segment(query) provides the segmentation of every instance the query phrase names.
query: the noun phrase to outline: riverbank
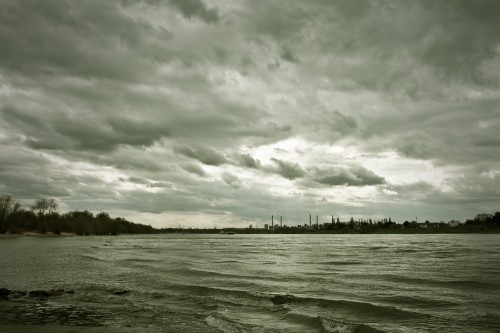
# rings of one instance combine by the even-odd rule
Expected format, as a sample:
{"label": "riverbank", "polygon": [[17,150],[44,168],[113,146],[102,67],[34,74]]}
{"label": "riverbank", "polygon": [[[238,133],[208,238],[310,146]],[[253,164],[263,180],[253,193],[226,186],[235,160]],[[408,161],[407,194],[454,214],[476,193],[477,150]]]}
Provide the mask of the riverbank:
{"label": "riverbank", "polygon": [[[104,327],[100,326],[96,327],[78,326],[66,326],[53,324],[51,325],[0,325],[0,333],[100,333],[104,332],[109,333],[128,333],[137,332],[137,328],[117,327]],[[150,333],[155,333],[159,332],[159,330],[151,328],[141,328],[141,332]]]}
{"label": "riverbank", "polygon": [[336,234],[334,235],[343,234],[464,234],[481,233],[496,234],[500,233],[500,227],[494,226],[472,226],[423,228],[425,227],[406,228],[399,226],[388,228],[368,227],[352,228],[344,227],[339,229],[311,228],[282,226],[272,229],[250,228],[234,228],[214,229],[183,229],[177,228],[161,229],[159,234]]}
{"label": "riverbank", "polygon": [[[50,232],[45,233],[29,232],[24,232],[20,233],[10,233],[0,234],[0,239],[3,238],[9,238],[30,237],[38,237],[42,238],[49,237],[71,237],[76,236],[76,233],[63,233],[57,234]],[[0,333],[4,333],[1,330]]]}
{"label": "riverbank", "polygon": [[[399,226],[390,228],[364,227],[351,229],[346,227],[338,229],[334,229],[293,227],[284,226],[273,229],[249,228],[202,229],[194,228],[195,229],[174,228],[156,229],[154,234],[171,234],[175,233],[184,234],[464,234],[479,233],[500,234],[500,227],[491,226],[470,226],[448,227],[422,227],[406,228]],[[73,232],[63,232],[59,233],[47,232],[43,233],[31,231],[25,231],[21,232],[0,234],[0,239],[11,238],[29,237],[50,238],[97,235],[101,236],[102,234],[80,234]],[[136,233],[139,234],[151,234],[149,233]],[[112,234],[104,234],[108,236]]]}

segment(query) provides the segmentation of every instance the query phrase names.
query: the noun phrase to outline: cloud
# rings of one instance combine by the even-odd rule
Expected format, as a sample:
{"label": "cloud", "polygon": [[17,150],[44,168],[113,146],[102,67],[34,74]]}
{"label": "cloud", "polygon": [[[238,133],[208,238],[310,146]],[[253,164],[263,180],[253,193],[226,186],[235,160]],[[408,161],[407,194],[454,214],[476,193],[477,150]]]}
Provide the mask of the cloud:
{"label": "cloud", "polygon": [[56,196],[64,209],[112,210],[128,217],[144,210],[156,216],[158,225],[196,216],[198,221],[220,219],[248,226],[248,221],[266,221],[277,209],[289,222],[302,222],[312,210],[329,215],[333,209],[341,216],[390,216],[405,220],[407,215],[463,219],[482,211],[497,210],[500,154],[498,107],[500,100],[499,2],[494,0],[421,1],[406,3],[390,0],[292,2],[279,0],[259,3],[191,0],[112,0],[108,1],[0,0],[0,46],[0,78],[0,191],[26,202],[41,196]]}
{"label": "cloud", "polygon": [[6,106],[1,111],[7,122],[20,128],[33,139],[29,139],[30,146],[37,149],[79,149],[103,151],[114,150],[118,145],[149,146],[163,137],[169,135],[167,130],[146,120],[130,120],[123,117],[111,117],[98,122],[87,115],[71,116],[62,111],[52,110],[51,114],[31,113],[37,110],[22,110]]}
{"label": "cloud", "polygon": [[314,167],[312,179],[320,184],[330,186],[367,186],[384,184],[385,182],[384,178],[377,175],[371,171],[361,166],[354,166],[348,167],[340,166],[342,167],[331,168],[322,170]]}
{"label": "cloud", "polygon": [[193,17],[197,17],[207,23],[218,23],[220,18],[217,10],[212,8],[207,8],[205,4],[200,0],[169,0],[169,3],[174,7],[180,11],[183,16],[189,19]]}
{"label": "cloud", "polygon": [[298,163],[293,163],[285,161],[275,158],[271,158],[271,160],[279,167],[276,169],[272,169],[272,172],[273,171],[285,178],[288,179],[292,180],[306,176],[306,172],[303,168],[302,169]]}
{"label": "cloud", "polygon": [[139,22],[123,14],[116,2],[112,1],[104,3],[92,0],[79,3],[54,1],[29,1],[25,2],[5,1],[0,4],[0,40],[12,46],[0,50],[0,65],[10,71],[17,71],[29,76],[62,74],[72,76],[90,78],[106,78],[116,80],[134,80],[140,77],[144,78],[146,74],[154,69],[144,56],[154,49],[158,51],[167,51],[156,42],[165,36],[164,30],[155,28],[144,22]]}
{"label": "cloud", "polygon": [[298,62],[298,59],[290,49],[285,47],[285,48],[282,49],[281,54],[281,58],[284,60],[294,63],[294,62]]}
{"label": "cloud", "polygon": [[186,163],[188,164],[183,164],[181,165],[182,169],[183,169],[191,173],[195,174],[199,176],[205,177],[207,175],[201,166],[197,164],[191,163]]}
{"label": "cloud", "polygon": [[244,167],[248,168],[257,169],[261,168],[261,164],[259,160],[258,159],[254,159],[250,154],[237,154],[235,159],[238,164]]}
{"label": "cloud", "polygon": [[224,155],[215,150],[209,148],[203,147],[197,147],[196,149],[189,146],[183,146],[175,149],[176,153],[195,159],[203,163],[203,164],[216,166],[224,164],[228,162]]}
{"label": "cloud", "polygon": [[[401,110],[386,113],[373,120],[364,132],[360,133],[360,139],[367,138],[365,145],[375,150],[375,146],[383,147],[390,146],[405,156],[413,158],[434,160],[436,164],[474,164],[481,160],[497,161],[495,155],[498,149],[494,138],[496,131],[500,130],[500,123],[496,114],[496,104],[500,101],[500,96],[470,101],[449,102],[445,105],[432,103],[426,105],[417,111]],[[394,126],[399,122],[405,122],[406,126]],[[476,156],[473,161],[470,156]]]}
{"label": "cloud", "polygon": [[240,188],[241,184],[240,180],[236,175],[226,172],[222,174],[222,178],[225,183],[230,186],[236,189]]}

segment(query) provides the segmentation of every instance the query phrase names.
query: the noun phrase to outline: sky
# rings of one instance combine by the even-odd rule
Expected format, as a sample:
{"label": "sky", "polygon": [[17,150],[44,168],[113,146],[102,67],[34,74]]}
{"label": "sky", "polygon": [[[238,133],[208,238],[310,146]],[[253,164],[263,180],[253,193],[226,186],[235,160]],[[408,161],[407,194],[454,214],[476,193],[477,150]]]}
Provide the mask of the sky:
{"label": "sky", "polygon": [[72,210],[103,211],[157,227],[261,226],[271,221],[271,215],[282,216],[284,225],[308,223],[310,213],[324,223],[333,215],[343,220],[353,218],[431,221],[472,218],[479,213],[492,213],[500,209],[500,2],[496,0],[313,0],[309,1],[281,0],[0,0],[0,195],[10,195],[27,209],[37,197],[56,198],[61,212]]}

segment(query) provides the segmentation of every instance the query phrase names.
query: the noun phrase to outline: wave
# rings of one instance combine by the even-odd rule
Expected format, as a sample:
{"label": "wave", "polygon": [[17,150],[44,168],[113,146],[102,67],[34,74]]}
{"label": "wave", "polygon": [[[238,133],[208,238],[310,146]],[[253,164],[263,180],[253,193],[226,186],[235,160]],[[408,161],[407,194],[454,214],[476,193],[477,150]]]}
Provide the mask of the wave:
{"label": "wave", "polygon": [[378,317],[408,319],[414,319],[418,317],[427,317],[428,315],[406,309],[399,308],[395,306],[343,299],[332,299],[284,294],[279,294],[215,287],[209,287],[197,285],[181,285],[174,288],[178,290],[183,289],[189,293],[202,296],[215,296],[218,300],[223,302],[234,300],[246,305],[250,302],[265,303],[270,302],[275,306],[283,307],[302,306],[311,306],[326,309],[330,308],[334,311],[344,311],[368,315],[372,317]]}
{"label": "wave", "polygon": [[422,250],[420,249],[412,249],[406,248],[404,249],[398,249],[394,250],[394,253],[413,253],[422,252]]}
{"label": "wave", "polygon": [[498,283],[478,281],[476,280],[443,280],[441,281],[437,281],[437,284],[438,283],[449,286],[459,287],[474,288],[487,289],[498,290],[500,286]]}
{"label": "wave", "polygon": [[397,275],[383,274],[378,277],[384,280],[388,280],[393,282],[404,283],[415,285],[424,286],[431,286],[448,287],[459,288],[478,289],[497,288],[500,286],[498,284],[490,282],[488,283],[483,281],[473,280],[459,280],[443,279],[441,280],[437,279],[425,278],[413,277]]}
{"label": "wave", "polygon": [[[294,313],[290,313],[276,320],[281,320],[287,322],[289,325],[282,325],[285,327],[289,327],[292,325],[297,328],[323,332],[328,333],[385,333],[385,331],[380,330],[365,324],[345,322],[326,318],[319,316],[314,316],[316,317]],[[219,313],[212,313],[205,318],[205,322],[210,326],[215,328],[224,333],[251,332],[260,331],[259,328],[254,325],[246,325],[229,318]],[[288,330],[285,328],[279,331],[287,332]]]}
{"label": "wave", "polygon": [[152,262],[152,263],[156,262],[160,262],[163,261],[158,259],[142,258],[124,258],[126,259],[121,259],[118,261],[125,262]]}
{"label": "wave", "polygon": [[386,246],[375,246],[373,247],[369,247],[368,250],[379,250],[388,249],[388,247]]}
{"label": "wave", "polygon": [[323,329],[325,332],[334,333],[383,333],[384,331],[379,330],[367,325],[363,324],[358,324],[339,321],[332,320],[324,318],[319,318]]}
{"label": "wave", "polygon": [[249,328],[242,324],[221,315],[217,313],[213,313],[206,317],[205,321],[208,325],[217,329],[222,332],[227,333],[234,333],[245,332],[249,331]]}
{"label": "wave", "polygon": [[237,263],[238,264],[244,263],[244,261],[237,260],[233,259],[220,259],[222,260],[217,260],[215,261],[216,263],[227,264]]}
{"label": "wave", "polygon": [[415,307],[415,306],[427,308],[436,308],[454,306],[459,305],[459,303],[435,298],[426,298],[410,296],[391,296],[389,297],[384,297],[379,299],[380,301],[395,304],[400,304],[406,306]]}
{"label": "wave", "polygon": [[341,266],[346,265],[357,265],[364,264],[364,262],[359,260],[353,260],[347,261],[339,260],[336,260],[332,261],[321,262],[318,264],[329,265],[337,265]]}
{"label": "wave", "polygon": [[189,275],[196,275],[207,276],[205,277],[211,276],[229,278],[234,278],[250,280],[259,280],[260,278],[259,276],[251,275],[242,275],[235,273],[229,273],[218,271],[205,269],[195,268],[188,268],[187,270]]}
{"label": "wave", "polygon": [[94,261],[105,261],[104,259],[96,257],[91,255],[85,254],[74,254],[77,256],[84,259]]}
{"label": "wave", "polygon": [[290,303],[294,303],[316,305],[325,308],[329,308],[345,310],[351,312],[355,312],[363,314],[368,314],[371,316],[380,317],[411,319],[418,317],[426,316],[426,315],[416,312],[392,306],[350,300],[338,299],[337,300],[311,297],[292,297]]}

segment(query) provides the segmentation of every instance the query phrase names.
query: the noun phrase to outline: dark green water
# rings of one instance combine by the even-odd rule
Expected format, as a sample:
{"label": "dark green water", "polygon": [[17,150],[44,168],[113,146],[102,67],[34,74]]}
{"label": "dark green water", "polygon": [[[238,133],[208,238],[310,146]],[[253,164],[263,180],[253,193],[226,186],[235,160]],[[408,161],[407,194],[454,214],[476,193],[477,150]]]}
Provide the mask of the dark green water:
{"label": "dark green water", "polygon": [[[51,238],[0,238],[0,287],[21,291],[61,289],[75,292],[44,298],[16,295],[0,301],[0,325],[39,328],[68,328],[67,332],[83,332],[98,328],[98,332],[125,330],[135,332],[470,332],[500,332],[500,235],[470,235],[173,235]],[[114,295],[115,291],[128,291],[121,295]]]}

